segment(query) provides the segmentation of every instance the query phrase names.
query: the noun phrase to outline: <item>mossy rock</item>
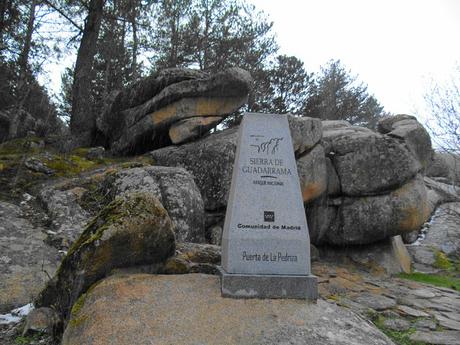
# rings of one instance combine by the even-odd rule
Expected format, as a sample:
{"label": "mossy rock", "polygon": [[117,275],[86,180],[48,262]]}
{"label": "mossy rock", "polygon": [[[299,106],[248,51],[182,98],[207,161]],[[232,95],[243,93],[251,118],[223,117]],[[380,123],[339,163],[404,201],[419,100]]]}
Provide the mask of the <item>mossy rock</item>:
{"label": "mossy rock", "polygon": [[156,198],[146,193],[133,193],[126,195],[122,198],[117,198],[101,211],[88,225],[79,238],[73,245],[64,259],[56,275],[42,292],[36,302],[36,306],[45,306],[52,307],[60,313],[64,320],[68,318],[70,309],[79,296],[86,292],[91,285],[108,275],[113,269],[162,263],[175,253],[175,239],[172,223],[167,212]]}

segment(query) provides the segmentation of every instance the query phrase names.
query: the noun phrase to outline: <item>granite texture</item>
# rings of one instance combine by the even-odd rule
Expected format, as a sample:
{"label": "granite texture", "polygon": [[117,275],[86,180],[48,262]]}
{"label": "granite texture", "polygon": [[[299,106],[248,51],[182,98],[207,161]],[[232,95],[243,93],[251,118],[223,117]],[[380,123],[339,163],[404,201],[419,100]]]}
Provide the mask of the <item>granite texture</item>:
{"label": "granite texture", "polygon": [[256,275],[234,274],[229,274],[221,269],[221,286],[222,296],[236,298],[284,298],[301,299],[316,300],[318,297],[317,278],[312,275]]}

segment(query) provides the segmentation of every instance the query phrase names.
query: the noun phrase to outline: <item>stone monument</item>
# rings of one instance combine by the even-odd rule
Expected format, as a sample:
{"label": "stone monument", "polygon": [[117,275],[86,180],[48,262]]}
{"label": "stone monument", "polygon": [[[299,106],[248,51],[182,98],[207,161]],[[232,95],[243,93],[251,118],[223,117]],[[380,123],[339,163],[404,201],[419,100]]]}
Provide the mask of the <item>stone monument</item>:
{"label": "stone monument", "polygon": [[311,275],[309,235],[302,198],[291,136],[286,115],[245,113],[240,127],[230,193],[226,215],[222,243],[222,255],[221,284],[223,296],[239,298],[282,298],[317,299],[317,278]]}

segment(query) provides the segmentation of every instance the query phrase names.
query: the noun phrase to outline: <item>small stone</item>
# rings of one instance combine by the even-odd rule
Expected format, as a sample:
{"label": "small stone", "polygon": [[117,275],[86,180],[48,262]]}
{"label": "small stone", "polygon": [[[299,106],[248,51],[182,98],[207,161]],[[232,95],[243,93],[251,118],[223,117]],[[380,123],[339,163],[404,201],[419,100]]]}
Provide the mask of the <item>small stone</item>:
{"label": "small stone", "polygon": [[435,332],[417,331],[409,337],[411,341],[418,342],[424,342],[429,344],[448,345],[459,345],[460,333],[459,331],[443,331]]}
{"label": "small stone", "polygon": [[36,157],[30,157],[24,163],[27,168],[32,171],[45,174],[48,175],[52,175],[54,174],[54,170],[53,170],[48,167]]}
{"label": "small stone", "polygon": [[394,319],[396,318],[399,318],[399,314],[395,312],[392,310],[385,310],[381,313],[384,317]]}
{"label": "small stone", "polygon": [[383,325],[387,328],[394,331],[405,331],[409,329],[411,325],[409,321],[400,318],[396,318],[394,319],[388,319],[384,320]]}
{"label": "small stone", "polygon": [[430,319],[419,319],[421,320],[417,320],[414,324],[414,327],[418,330],[428,329],[431,330],[435,330],[437,326],[436,322]]}
{"label": "small stone", "polygon": [[217,225],[215,225],[211,227],[209,231],[210,233],[210,243],[216,245],[221,245],[222,238],[222,234],[223,230],[221,226]]}
{"label": "small stone", "polygon": [[397,306],[397,308],[401,314],[404,314],[415,317],[427,317],[431,316],[427,313],[419,310],[417,310],[408,306],[402,305]]}
{"label": "small stone", "polygon": [[60,319],[57,313],[53,309],[46,307],[35,309],[30,312],[27,317],[23,332],[23,336],[29,333],[34,332],[43,332],[49,334],[54,334],[58,327],[60,323]]}
{"label": "small stone", "polygon": [[460,331],[460,322],[450,319],[450,318],[439,315],[435,315],[436,319],[438,320],[440,325],[445,328],[448,329],[459,331]]}
{"label": "small stone", "polygon": [[90,148],[86,154],[86,158],[90,160],[92,160],[103,159],[105,154],[105,148],[101,146],[97,147]]}
{"label": "small stone", "polygon": [[381,295],[367,294],[363,294],[356,299],[357,302],[363,304],[368,307],[377,311],[381,311],[386,309],[390,309],[396,306],[396,300]]}
{"label": "small stone", "polygon": [[412,293],[414,295],[421,298],[431,298],[436,297],[436,294],[431,291],[428,289],[415,289],[417,290],[413,290]]}
{"label": "small stone", "polygon": [[418,230],[416,230],[414,231],[402,234],[402,238],[405,244],[410,244],[414,243],[417,239],[419,235],[420,231]]}

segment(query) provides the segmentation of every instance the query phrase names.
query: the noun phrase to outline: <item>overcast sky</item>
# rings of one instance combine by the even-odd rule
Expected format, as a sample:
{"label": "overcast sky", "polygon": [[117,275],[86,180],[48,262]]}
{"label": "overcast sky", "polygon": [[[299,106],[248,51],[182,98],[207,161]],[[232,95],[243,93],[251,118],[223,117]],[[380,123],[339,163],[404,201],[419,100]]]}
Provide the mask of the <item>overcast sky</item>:
{"label": "overcast sky", "polygon": [[394,113],[413,113],[415,109],[422,107],[422,96],[432,80],[446,80],[453,69],[456,61],[460,63],[460,0],[381,0],[377,1],[361,0],[251,0],[259,10],[263,10],[273,22],[281,54],[294,55],[303,61],[308,72],[316,71],[330,59],[340,59],[344,65],[368,85],[368,90],[375,95],[387,111]]}

